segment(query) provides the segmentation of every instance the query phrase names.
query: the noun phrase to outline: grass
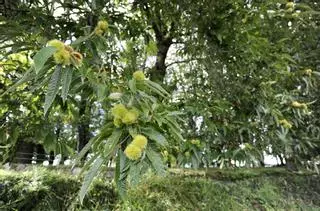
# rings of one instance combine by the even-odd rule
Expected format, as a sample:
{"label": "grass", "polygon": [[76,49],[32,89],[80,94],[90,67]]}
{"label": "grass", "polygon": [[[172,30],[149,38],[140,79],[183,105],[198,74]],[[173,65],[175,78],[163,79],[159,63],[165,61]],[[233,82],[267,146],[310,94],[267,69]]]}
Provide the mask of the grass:
{"label": "grass", "polygon": [[160,211],[168,210],[173,211],[196,210],[236,210],[259,210],[263,211],[276,210],[320,210],[320,177],[309,172],[292,173],[280,168],[252,169],[233,169],[227,170],[213,169],[196,171],[192,170],[171,169],[169,174],[165,177],[159,177],[152,175],[147,175],[138,186],[130,188],[124,200],[120,200],[112,184],[104,178],[97,179],[82,205],[76,200],[81,182],[75,177],[65,172],[39,168],[35,168],[31,171],[19,172],[0,170],[0,210],[101,210],[153,210]]}
{"label": "grass", "polygon": [[114,207],[117,199],[117,195],[109,181],[103,181],[99,179],[94,182],[92,190],[88,192],[88,196],[81,205],[77,199],[78,192],[81,185],[81,181],[75,177],[60,171],[49,170],[42,168],[33,168],[32,171],[17,172],[0,170],[0,210],[37,210],[41,211],[44,210],[48,211],[59,210],[108,210]]}
{"label": "grass", "polygon": [[267,169],[239,169],[227,170],[211,169],[207,171],[182,170],[176,169],[170,170],[171,175],[165,178],[153,177],[146,180],[143,183],[129,191],[126,201],[120,203],[119,210],[185,210],[236,210],[320,210],[320,177],[309,172],[292,173],[280,168],[271,168]]}

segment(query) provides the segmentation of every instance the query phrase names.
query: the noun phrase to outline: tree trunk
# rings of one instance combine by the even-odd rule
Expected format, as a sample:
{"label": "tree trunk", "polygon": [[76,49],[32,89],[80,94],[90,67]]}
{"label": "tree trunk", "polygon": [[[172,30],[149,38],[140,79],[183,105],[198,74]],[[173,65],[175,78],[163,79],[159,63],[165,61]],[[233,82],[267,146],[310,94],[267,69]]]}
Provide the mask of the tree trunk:
{"label": "tree trunk", "polygon": [[[173,32],[175,31],[175,27],[174,22],[169,23],[164,21],[161,16],[161,14],[157,8],[151,7],[146,3],[144,3],[139,6],[141,6],[141,10],[145,12],[148,19],[149,24],[150,23],[155,34],[156,41],[158,50],[157,53],[156,63],[150,74],[151,81],[152,80],[156,82],[161,83],[162,83],[166,73],[166,69],[165,60],[166,60],[168,51],[172,43],[173,37]],[[170,27],[168,27],[168,24],[170,24]]]}
{"label": "tree trunk", "polygon": [[15,163],[30,164],[31,164],[32,159],[34,150],[35,148],[35,144],[30,142],[26,142],[20,139],[17,143],[16,148],[16,152],[13,158],[13,162]]}
{"label": "tree trunk", "polygon": [[172,39],[171,38],[167,38],[163,39],[164,38],[159,38],[159,41],[157,38],[157,46],[158,50],[157,54],[156,63],[154,69],[151,73],[151,80],[162,83],[166,73],[166,67],[165,62],[167,55],[169,49],[172,43]]}
{"label": "tree trunk", "polygon": [[280,155],[279,156],[280,162],[280,166],[285,166],[285,164],[284,157]]}
{"label": "tree trunk", "polygon": [[37,163],[41,163],[46,160],[47,160],[46,155],[46,153],[42,144],[37,144],[36,147],[37,159]]}
{"label": "tree trunk", "polygon": [[90,110],[88,104],[88,100],[83,97],[82,97],[80,102],[79,109],[79,114],[80,120],[78,126],[78,145],[77,149],[79,153],[80,152],[88,142],[90,138],[89,123],[89,119],[87,113],[88,110]]}
{"label": "tree trunk", "polygon": [[55,158],[54,152],[52,150],[49,154],[49,164],[52,165]]}
{"label": "tree trunk", "polygon": [[287,170],[292,171],[298,171],[298,169],[294,158],[287,158],[286,161],[286,166]]}

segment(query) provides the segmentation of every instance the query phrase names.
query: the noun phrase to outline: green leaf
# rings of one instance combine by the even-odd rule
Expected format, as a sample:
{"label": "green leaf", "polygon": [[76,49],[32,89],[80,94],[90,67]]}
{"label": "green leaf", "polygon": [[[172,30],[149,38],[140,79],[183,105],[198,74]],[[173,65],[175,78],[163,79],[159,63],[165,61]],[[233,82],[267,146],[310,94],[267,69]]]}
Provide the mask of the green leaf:
{"label": "green leaf", "polygon": [[191,159],[192,168],[196,169],[197,168],[199,167],[199,163],[198,159],[194,156],[192,156]]}
{"label": "green leaf", "polygon": [[56,66],[56,64],[50,63],[46,64],[45,64],[38,73],[35,74],[35,81],[38,81],[46,77],[47,74],[50,70],[51,69]]}
{"label": "green leaf", "polygon": [[312,73],[318,76],[320,76],[320,72],[314,71]]}
{"label": "green leaf", "polygon": [[42,140],[44,140],[43,143],[44,148],[47,153],[50,153],[50,151],[54,151],[55,147],[56,142],[55,144],[55,142],[56,138],[54,133],[48,132],[44,139]]}
{"label": "green leaf", "polygon": [[164,120],[161,115],[157,114],[154,114],[153,118],[157,123],[159,127],[161,127],[164,121]]}
{"label": "green leaf", "polygon": [[221,45],[223,40],[223,39],[221,34],[217,34],[217,38],[219,41]]}
{"label": "green leaf", "polygon": [[180,132],[175,129],[175,128],[168,124],[169,128],[169,130],[172,135],[178,142],[182,142],[184,141],[183,137]]}
{"label": "green leaf", "polygon": [[51,106],[59,90],[61,75],[61,65],[57,65],[55,70],[51,77],[48,87],[48,88],[45,99],[44,110],[44,114],[48,113],[47,112]]}
{"label": "green leaf", "polygon": [[97,95],[98,101],[103,101],[105,99],[107,91],[107,86],[106,86],[103,84],[95,84],[94,88],[95,88]]}
{"label": "green leaf", "polygon": [[[176,120],[171,117],[173,116],[167,116],[165,117],[167,124],[171,124],[172,126],[176,128],[177,131],[181,131],[181,129],[177,122],[175,121]],[[177,118],[176,116],[175,118]]]}
{"label": "green leaf", "polygon": [[76,164],[78,164],[80,161],[89,150],[90,149],[92,144],[100,137],[98,136],[95,137],[91,139],[90,140],[82,149],[77,156],[75,160],[72,168],[74,168]]}
{"label": "green leaf", "polygon": [[149,42],[145,49],[146,49],[146,52],[148,56],[156,56],[158,50],[157,45],[155,41],[152,40],[150,41]]}
{"label": "green leaf", "polygon": [[64,71],[62,75],[62,98],[63,102],[65,102],[67,98],[71,82],[72,81],[73,69],[69,67],[67,67],[67,68],[62,71]]}
{"label": "green leaf", "polygon": [[136,82],[133,78],[131,81],[130,79],[128,83],[130,90],[134,93],[136,93],[136,89],[137,91],[136,86]]}
{"label": "green leaf", "polygon": [[33,58],[34,62],[34,68],[36,73],[38,73],[43,67],[46,62],[57,50],[57,48],[50,46],[42,48]]}
{"label": "green leaf", "polygon": [[137,128],[135,127],[128,127],[128,131],[131,136],[134,137],[138,134]]}
{"label": "green leaf", "polygon": [[79,196],[81,204],[82,204],[84,198],[93,180],[98,173],[99,170],[104,162],[104,159],[100,158],[102,157],[98,157],[95,161],[91,167],[89,171],[86,175],[84,179],[84,181],[81,187],[79,194]]}
{"label": "green leaf", "polygon": [[296,64],[296,61],[288,54],[283,54],[281,55],[283,59],[290,61],[291,63]]}
{"label": "green leaf", "polygon": [[141,96],[143,99],[147,99],[154,103],[158,102],[157,101],[157,97],[156,99],[154,96],[151,96],[142,91],[138,91],[139,95],[141,95]]}
{"label": "green leaf", "polygon": [[115,180],[119,193],[120,196],[123,197],[125,196],[127,188],[126,187],[126,180],[128,175],[127,172],[129,166],[125,164],[127,164],[125,155],[121,149],[119,149],[117,158],[115,176]]}
{"label": "green leaf", "polygon": [[97,151],[101,150],[101,145],[103,146],[106,144],[101,142],[105,141],[114,131],[113,124],[111,121],[110,123],[106,124],[101,130],[101,131],[97,137],[97,140],[93,143],[92,148],[93,151]]}
{"label": "green leaf", "polygon": [[173,120],[169,117],[168,116],[164,119],[164,123],[169,127],[169,130],[170,132],[177,141],[182,142],[184,141],[183,136],[181,134],[181,130],[178,124]]}
{"label": "green leaf", "polygon": [[84,42],[90,38],[91,37],[91,33],[90,35],[84,36],[79,37],[78,39],[71,43],[71,46],[75,47],[76,46],[82,43],[83,42]]}
{"label": "green leaf", "polygon": [[155,141],[160,145],[162,146],[166,146],[168,143],[166,139],[161,133],[154,129],[150,127],[147,127],[142,129],[142,133],[146,135],[151,139]]}
{"label": "green leaf", "polygon": [[111,134],[112,130],[110,128],[112,124],[111,122],[111,124],[107,124],[102,128],[100,133],[96,136],[89,140],[89,141],[83,148],[79,153],[76,158],[74,162],[74,164],[72,168],[74,168],[76,164],[78,164],[80,161],[90,149],[92,145],[96,145],[98,144]]}
{"label": "green leaf", "polygon": [[154,87],[164,94],[168,96],[170,96],[170,95],[163,87],[156,83],[149,80],[147,80],[147,83]]}
{"label": "green leaf", "polygon": [[146,165],[146,162],[142,161],[137,163],[132,163],[128,172],[128,177],[129,183],[131,187],[136,186],[139,182],[142,175],[143,170],[144,166],[145,163]]}
{"label": "green leaf", "polygon": [[32,80],[34,76],[33,67],[32,67],[23,75],[24,76],[9,88],[2,94],[1,93],[1,98],[4,94],[8,94],[7,93],[12,91],[18,87],[19,86],[26,82]]}
{"label": "green leaf", "polygon": [[163,163],[159,153],[157,153],[151,149],[147,149],[146,151],[146,155],[150,162],[151,162],[152,166],[156,172],[156,173],[160,175],[164,175],[166,173],[165,169],[165,165]]}
{"label": "green leaf", "polygon": [[113,131],[111,135],[108,139],[104,149],[104,153],[105,157],[109,157],[114,150],[117,144],[118,144],[123,132],[122,130],[118,129],[117,129]]}
{"label": "green leaf", "polygon": [[161,96],[165,98],[169,97],[170,95],[167,91],[158,84],[149,80],[145,80],[145,84],[151,89],[151,91],[155,92]]}
{"label": "green leaf", "polygon": [[[86,161],[85,165],[82,167],[80,172],[79,175],[83,175],[84,172],[88,172],[86,171],[91,167],[93,162],[97,159],[98,156],[99,158],[99,154],[95,154],[91,157],[90,157],[88,161]],[[73,171],[73,168],[72,169]]]}

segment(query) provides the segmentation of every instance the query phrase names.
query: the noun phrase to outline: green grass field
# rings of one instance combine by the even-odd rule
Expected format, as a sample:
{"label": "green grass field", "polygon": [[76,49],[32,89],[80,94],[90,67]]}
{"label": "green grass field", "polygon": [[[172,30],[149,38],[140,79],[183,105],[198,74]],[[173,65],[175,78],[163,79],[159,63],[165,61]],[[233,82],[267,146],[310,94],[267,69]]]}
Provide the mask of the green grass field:
{"label": "green grass field", "polygon": [[320,176],[305,172],[293,173],[281,168],[257,169],[235,169],[223,170],[215,169],[194,171],[194,170],[171,169],[169,174],[165,177],[159,177],[152,175],[147,175],[140,184],[129,189],[126,197],[121,201],[111,181],[101,178],[97,179],[81,206],[77,200],[77,195],[81,182],[75,177],[64,172],[35,168],[31,171],[19,172],[0,170],[0,210],[126,210],[202,210],[298,210],[320,210]]}

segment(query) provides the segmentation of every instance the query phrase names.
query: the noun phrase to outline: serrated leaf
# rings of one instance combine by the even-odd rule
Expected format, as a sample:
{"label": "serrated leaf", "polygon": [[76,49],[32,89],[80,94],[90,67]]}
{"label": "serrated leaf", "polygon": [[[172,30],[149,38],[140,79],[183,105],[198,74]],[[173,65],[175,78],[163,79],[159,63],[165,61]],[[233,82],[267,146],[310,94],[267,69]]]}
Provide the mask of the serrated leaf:
{"label": "serrated leaf", "polygon": [[118,144],[123,132],[123,131],[119,129],[115,129],[117,130],[114,130],[109,138],[108,138],[104,153],[107,158],[112,152],[115,148],[117,144]]}
{"label": "serrated leaf", "polygon": [[167,98],[167,96],[165,95],[157,89],[147,83],[145,83],[148,88],[153,92],[159,95],[164,98]]}
{"label": "serrated leaf", "polygon": [[177,131],[181,131],[181,129],[177,122],[173,119],[172,118],[171,116],[166,116],[165,118],[167,123],[172,125],[172,126],[176,128]]}
{"label": "serrated leaf", "polygon": [[166,146],[168,143],[166,139],[161,133],[154,129],[150,127],[146,128],[144,128],[142,129],[142,133],[146,135],[151,139],[155,141],[160,145],[162,146]]}
{"label": "serrated leaf", "polygon": [[100,137],[97,136],[93,138],[89,140],[89,141],[82,149],[77,156],[74,162],[74,164],[72,168],[74,168],[76,164],[78,164],[80,161],[89,150],[90,149],[92,144]]}
{"label": "serrated leaf", "polygon": [[157,114],[156,113],[153,117],[153,118],[157,123],[159,127],[161,127],[164,121],[164,119],[162,118],[163,117]]}
{"label": "serrated leaf", "polygon": [[185,112],[177,111],[171,111],[173,112],[169,112],[168,111],[167,116],[171,116],[176,117],[180,115],[183,115],[184,113]]}
{"label": "serrated leaf", "polygon": [[111,123],[110,121],[111,125],[109,124],[105,125],[101,130],[101,131],[98,136],[98,138],[94,143],[92,146],[93,151],[99,151],[101,148],[101,143],[102,145],[104,140],[105,141],[113,132],[114,130],[112,121]]}
{"label": "serrated leaf", "polygon": [[149,80],[145,80],[145,84],[147,84],[149,88],[153,88],[153,90],[159,92],[157,93],[162,93],[160,94],[166,96],[164,97],[169,97],[170,95],[163,87],[156,83]]}
{"label": "serrated leaf", "polygon": [[151,102],[156,103],[157,102],[157,98],[156,98],[153,96],[151,96],[142,91],[138,91],[138,92],[142,97],[143,98],[149,99]]}
{"label": "serrated leaf", "polygon": [[57,50],[57,48],[50,46],[42,48],[33,58],[34,62],[34,68],[36,73],[38,74],[38,73],[43,67],[46,62]]}
{"label": "serrated leaf", "polygon": [[82,204],[84,198],[93,180],[98,173],[99,170],[104,162],[104,161],[105,160],[100,157],[98,157],[94,162],[90,169],[86,175],[84,179],[84,181],[81,187],[79,194],[79,196],[81,204]]}
{"label": "serrated leaf", "polygon": [[[37,76],[34,80],[35,80],[35,83],[33,84],[31,84],[30,88],[30,92],[33,92],[39,89],[43,89],[44,86],[49,83],[50,79],[50,77],[44,77],[39,80],[37,78]],[[40,74],[36,75],[38,76]]]}
{"label": "serrated leaf", "polygon": [[170,125],[167,126],[169,126],[169,130],[173,137],[179,142],[183,142],[184,140],[180,132],[175,129],[175,128]]}
{"label": "serrated leaf", "polygon": [[139,182],[141,177],[143,165],[143,163],[146,163],[142,161],[142,162],[132,164],[131,166],[130,164],[130,168],[128,173],[129,181],[131,187],[136,186]]}
{"label": "serrated leaf", "polygon": [[44,109],[44,113],[45,115],[51,106],[59,90],[60,83],[61,77],[61,67],[62,66],[58,65],[55,70],[51,77],[48,87],[48,88],[45,99]]}
{"label": "serrated leaf", "polygon": [[73,69],[69,67],[63,70],[62,79],[62,98],[63,102],[65,102],[67,98],[70,86],[72,80],[73,70]]}
{"label": "serrated leaf", "polygon": [[92,145],[94,145],[99,144],[102,140],[110,135],[112,131],[111,127],[112,123],[110,124],[106,124],[102,129],[101,127],[101,132],[96,136],[89,140],[89,141],[82,149],[77,156],[74,162],[74,164],[72,168],[74,168],[76,164],[78,164],[80,161],[90,149]]}
{"label": "serrated leaf", "polygon": [[45,78],[50,69],[56,66],[55,64],[49,63],[47,65],[46,63],[36,75],[35,73],[36,77],[35,75],[35,81],[41,80],[41,79]]}
{"label": "serrated leaf", "polygon": [[175,139],[181,142],[184,140],[181,134],[181,130],[179,126],[175,121],[168,117],[167,116],[165,120],[164,118],[164,121],[169,128],[170,133],[172,134]]}
{"label": "serrated leaf", "polygon": [[122,150],[120,150],[122,149],[118,150],[118,154],[117,158],[115,175],[115,179],[118,190],[121,197],[124,197],[126,193],[126,181],[128,174],[127,175],[128,166],[126,161],[126,157]]}
{"label": "serrated leaf", "polygon": [[165,170],[165,165],[164,165],[159,153],[157,153],[151,149],[147,149],[146,151],[146,155],[149,160],[150,161],[153,168],[156,172],[156,173],[160,175],[164,175],[166,171]]}

